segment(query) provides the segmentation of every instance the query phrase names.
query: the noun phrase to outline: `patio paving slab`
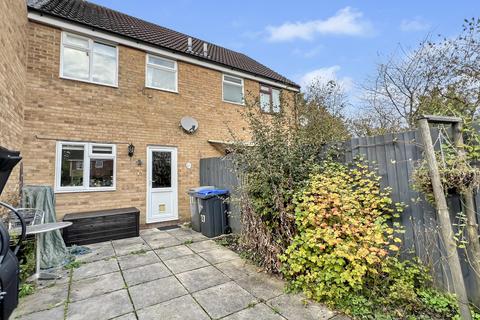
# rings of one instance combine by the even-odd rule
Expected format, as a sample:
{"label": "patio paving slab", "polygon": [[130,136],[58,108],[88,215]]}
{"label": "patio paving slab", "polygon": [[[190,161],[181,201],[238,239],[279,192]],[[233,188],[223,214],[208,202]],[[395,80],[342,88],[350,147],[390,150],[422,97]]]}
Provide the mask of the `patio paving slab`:
{"label": "patio paving slab", "polygon": [[115,256],[115,252],[113,247],[111,243],[109,242],[105,242],[100,245],[89,245],[85,246],[92,250],[90,253],[82,255],[76,257],[76,261],[85,262],[92,262],[96,261],[101,260]]}
{"label": "patio paving slab", "polygon": [[[92,253],[78,257],[85,263],[74,269],[61,268],[57,271],[64,275],[64,279],[53,281],[42,281],[35,293],[22,299],[12,319],[28,320],[35,319],[62,319],[66,311],[67,319],[124,320],[163,319],[202,320],[206,319],[249,320],[301,320],[318,319],[345,320],[350,318],[328,310],[324,305],[310,302],[305,307],[303,295],[287,295],[283,293],[283,282],[279,279],[260,272],[256,266],[242,259],[234,252],[188,229],[183,228],[168,231],[152,230],[142,230],[141,237],[117,240],[91,245]],[[183,238],[202,240],[183,244]],[[162,245],[167,248],[151,248]],[[70,293],[70,303],[66,302]],[[72,282],[68,285],[71,273]],[[142,250],[133,254],[130,252]]]}
{"label": "patio paving slab", "polygon": [[212,318],[217,319],[238,311],[243,309],[256,302],[256,299],[250,294],[234,282],[230,282],[223,284],[200,291],[192,294],[196,300],[206,311]]}
{"label": "patio paving slab", "polygon": [[72,276],[73,281],[101,275],[114,272],[119,271],[117,260],[114,258],[110,258],[112,259],[98,261],[84,264],[77,268],[72,269],[73,273],[73,278]]}
{"label": "patio paving slab", "polygon": [[136,254],[132,254],[118,257],[118,261],[122,270],[125,270],[138,267],[141,266],[155,263],[160,262],[160,260],[155,253],[156,252],[150,251],[146,251],[148,252]]}
{"label": "patio paving slab", "polygon": [[264,300],[268,300],[281,295],[284,293],[284,283],[279,279],[264,273],[257,273],[257,274],[236,280],[236,283],[253,295],[258,298]]}
{"label": "patio paving slab", "polygon": [[277,313],[266,305],[262,303],[259,303],[254,306],[240,311],[221,319],[224,320],[249,320],[253,319],[264,320],[285,320],[286,318]]}
{"label": "patio paving slab", "polygon": [[119,245],[114,245],[115,251],[117,256],[121,256],[134,254],[138,254],[144,252],[150,251],[151,249],[144,241],[140,243],[125,244]]}
{"label": "patio paving slab", "polygon": [[142,283],[162,278],[166,277],[171,275],[171,273],[163,263],[159,261],[158,263],[150,264],[130,269],[123,271],[123,274],[125,281],[129,287]]}
{"label": "patio paving slab", "polygon": [[173,228],[165,231],[169,234],[173,236],[185,236],[189,235],[198,234],[198,232],[196,232],[191,229],[189,229],[180,227],[178,228]]}
{"label": "patio paving slab", "polygon": [[150,235],[155,234],[161,234],[165,233],[156,228],[151,228],[149,229],[143,229],[139,232],[141,237]]}
{"label": "patio paving slab", "polygon": [[17,317],[13,316],[13,319],[26,320],[37,320],[41,319],[56,320],[63,320],[64,318],[64,304],[59,306],[51,309],[33,313],[21,317]]}
{"label": "patio paving slab", "polygon": [[113,318],[112,320],[137,320],[137,318],[134,313],[128,313],[128,314],[120,316],[120,317]]}
{"label": "patio paving slab", "polygon": [[120,247],[136,244],[141,244],[145,242],[142,237],[138,236],[140,237],[133,237],[116,240],[113,240],[112,243],[115,248]]}
{"label": "patio paving slab", "polygon": [[137,311],[138,319],[141,320],[155,320],[159,319],[166,320],[208,320],[211,318],[201,308],[189,294],[181,297],[170,300],[166,302],[148,307]]}
{"label": "patio paving slab", "polygon": [[37,280],[37,289],[39,289],[53,286],[55,285],[68,284],[70,280],[70,274],[71,270],[62,266],[63,267],[53,268],[48,270],[48,272],[53,274],[59,278],[52,280]]}
{"label": "patio paving slab", "polygon": [[258,269],[253,265],[240,258],[236,258],[238,259],[231,260],[224,262],[216,264],[215,267],[222,271],[225,274],[234,280],[239,279],[256,274]]}
{"label": "patio paving slab", "polygon": [[216,264],[218,263],[236,259],[238,258],[238,255],[232,251],[226,248],[220,247],[215,248],[215,249],[198,253],[199,255],[212,264]]}
{"label": "patio paving slab", "polygon": [[128,295],[127,290],[124,289],[110,293],[71,303],[68,305],[67,320],[82,320],[86,319],[107,320],[134,311]]}
{"label": "patio paving slab", "polygon": [[32,295],[27,296],[21,299],[20,303],[22,307],[15,310],[15,316],[18,316],[46,310],[52,309],[56,307],[63,306],[67,299],[68,289],[68,284],[63,284],[61,285],[56,285],[38,290]]}
{"label": "patio paving slab", "polygon": [[147,238],[146,241],[151,248],[154,249],[159,249],[166,248],[183,244],[183,242],[174,237],[170,236],[171,237],[159,238]]}
{"label": "patio paving slab", "polygon": [[185,256],[164,261],[165,263],[170,270],[175,274],[176,274],[207,266],[209,265],[209,263],[196,254],[192,254]]}
{"label": "patio paving slab", "polygon": [[305,304],[305,300],[303,296],[299,295],[289,294],[284,294],[269,301],[266,303],[276,310],[283,316],[290,320],[317,320],[330,319],[336,314],[323,305],[309,301]]}
{"label": "patio paving slab", "polygon": [[187,244],[187,245],[190,249],[197,253],[211,250],[216,249],[219,247],[213,240],[204,240],[206,241],[193,242],[195,243]]}
{"label": "patio paving slab", "polygon": [[195,242],[208,240],[209,239],[205,236],[199,233],[194,233],[196,234],[180,235],[175,235],[175,237],[183,243],[185,244]]}
{"label": "patio paving slab", "polygon": [[81,300],[111,292],[125,288],[125,284],[122,276],[120,272],[115,272],[95,277],[88,278],[71,283],[70,294],[70,300],[74,302],[75,301]]}
{"label": "patio paving slab", "polygon": [[136,309],[140,309],[152,305],[164,302],[177,297],[187,294],[185,289],[175,277],[171,276],[169,277],[160,279],[129,287],[129,291],[135,307]]}
{"label": "patio paving slab", "polygon": [[195,292],[201,290],[230,281],[230,279],[213,266],[209,266],[202,268],[193,270],[178,274],[177,277],[179,280],[186,288],[190,292]]}
{"label": "patio paving slab", "polygon": [[175,246],[167,248],[161,249],[154,251],[157,253],[158,257],[164,261],[180,257],[187,255],[193,254],[193,251],[188,248],[187,246],[183,245],[178,245],[180,246]]}

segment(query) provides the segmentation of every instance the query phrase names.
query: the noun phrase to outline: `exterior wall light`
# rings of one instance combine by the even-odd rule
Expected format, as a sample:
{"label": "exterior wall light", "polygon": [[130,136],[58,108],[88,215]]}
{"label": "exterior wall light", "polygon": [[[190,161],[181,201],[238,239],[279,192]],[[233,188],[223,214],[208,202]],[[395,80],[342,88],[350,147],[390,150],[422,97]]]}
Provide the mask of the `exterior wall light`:
{"label": "exterior wall light", "polygon": [[131,142],[128,146],[128,155],[129,157],[133,157],[134,156],[135,148],[135,147]]}

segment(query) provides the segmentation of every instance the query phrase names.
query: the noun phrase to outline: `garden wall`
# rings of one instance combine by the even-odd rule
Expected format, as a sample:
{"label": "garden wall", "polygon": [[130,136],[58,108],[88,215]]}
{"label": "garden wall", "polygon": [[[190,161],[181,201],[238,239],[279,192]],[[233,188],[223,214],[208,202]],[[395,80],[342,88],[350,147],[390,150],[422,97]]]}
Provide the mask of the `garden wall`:
{"label": "garden wall", "polygon": [[[437,286],[453,292],[453,286],[449,271],[436,217],[435,211],[428,203],[424,201],[422,196],[411,188],[411,176],[416,162],[422,158],[422,146],[419,132],[415,131],[371,137],[354,138],[344,143],[342,148],[345,152],[341,161],[349,163],[357,156],[362,156],[369,161],[370,166],[376,169],[381,177],[382,186],[392,188],[392,199],[396,202],[403,202],[406,206],[401,218],[401,223],[405,229],[405,233],[401,236],[403,240],[402,256],[406,258],[417,256],[431,268]],[[238,182],[230,159],[218,158],[201,159],[200,165],[201,167],[200,180],[201,185],[214,185],[235,190]],[[462,269],[469,296],[473,299],[480,293],[474,288],[473,274],[465,255],[464,250],[459,250],[462,264]],[[456,213],[462,211],[459,196],[452,196],[448,199],[452,222],[457,220]],[[235,231],[240,231],[240,217],[239,208],[235,203],[232,207],[232,219],[236,225]],[[438,131],[432,130],[433,141],[437,141]],[[480,196],[476,195],[476,203],[480,205]]]}
{"label": "garden wall", "polygon": [[[0,3],[0,146],[9,149],[22,151],[25,95],[26,85],[26,58],[27,40],[26,36],[27,16],[26,2],[22,0],[2,0]],[[21,181],[21,163],[14,170],[0,198],[0,200],[16,205],[19,198],[19,193]]]}

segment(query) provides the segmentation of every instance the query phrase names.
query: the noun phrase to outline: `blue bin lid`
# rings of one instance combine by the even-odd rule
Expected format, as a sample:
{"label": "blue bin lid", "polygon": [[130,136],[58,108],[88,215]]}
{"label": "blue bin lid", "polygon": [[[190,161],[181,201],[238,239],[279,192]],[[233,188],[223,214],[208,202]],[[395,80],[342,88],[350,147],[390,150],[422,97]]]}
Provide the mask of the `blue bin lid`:
{"label": "blue bin lid", "polygon": [[203,190],[196,192],[196,196],[201,198],[212,197],[216,195],[225,195],[229,194],[229,190],[225,189],[205,189],[207,190]]}

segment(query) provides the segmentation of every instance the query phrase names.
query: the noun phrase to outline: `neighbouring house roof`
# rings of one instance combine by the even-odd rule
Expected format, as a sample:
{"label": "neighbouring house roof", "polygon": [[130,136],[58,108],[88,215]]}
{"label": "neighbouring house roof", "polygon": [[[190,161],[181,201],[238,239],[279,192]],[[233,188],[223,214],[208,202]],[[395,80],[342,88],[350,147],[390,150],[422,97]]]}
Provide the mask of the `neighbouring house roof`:
{"label": "neighbouring house roof", "polygon": [[[241,53],[192,37],[193,52],[188,52],[188,35],[160,26],[84,0],[27,0],[29,10],[37,12],[113,33],[118,35],[177,52],[187,56],[192,56],[205,61],[221,65],[281,83],[299,89],[299,85],[251,58]],[[203,43],[208,43],[208,57],[203,56]]]}

